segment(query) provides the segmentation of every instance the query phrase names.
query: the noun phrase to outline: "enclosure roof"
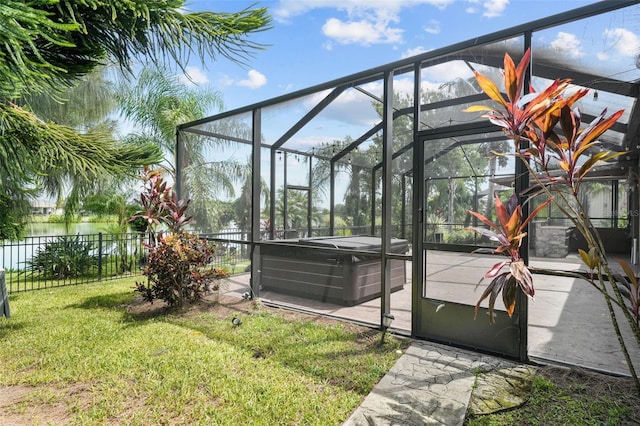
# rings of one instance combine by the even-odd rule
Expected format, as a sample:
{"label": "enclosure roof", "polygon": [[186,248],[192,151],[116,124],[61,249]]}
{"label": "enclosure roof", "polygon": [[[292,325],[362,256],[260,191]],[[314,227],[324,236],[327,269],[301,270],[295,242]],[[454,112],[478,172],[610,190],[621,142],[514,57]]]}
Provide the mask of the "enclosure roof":
{"label": "enclosure roof", "polygon": [[[353,89],[363,91],[362,87],[368,83],[381,80],[386,75],[401,75],[452,61],[462,61],[473,69],[488,67],[492,69],[502,68],[504,54],[508,53],[516,60],[521,57],[525,48],[522,37],[527,34],[545,34],[545,31],[562,31],[564,27],[577,21],[591,19],[599,15],[625,8],[629,8],[640,17],[637,0],[603,1],[500,31],[434,50],[261,102],[181,125],[177,130],[207,135],[202,125],[229,117],[249,114],[256,110],[283,104],[316,94],[325,93],[326,97],[268,147],[275,149],[286,149],[288,140],[310,120],[346,90]],[[607,149],[633,151],[627,158],[637,156],[639,142],[640,112],[636,106],[636,101],[640,92],[640,60],[637,51],[634,58],[627,61],[624,69],[608,68],[608,61],[596,61],[594,57],[573,55],[569,53],[560,54],[553,49],[534,46],[532,63],[533,85],[540,84],[559,78],[570,78],[575,86],[592,89],[591,98],[580,103],[584,122],[588,122],[605,107],[611,112],[624,108],[625,113],[614,127],[601,138]],[[449,105],[463,105],[485,99],[483,93],[445,101]],[[380,124],[363,133],[363,139],[381,129]],[[373,99],[377,98],[375,94],[365,93]],[[435,107],[422,105],[422,109]],[[596,43],[601,42],[595,35]],[[338,154],[345,156],[347,151]]]}

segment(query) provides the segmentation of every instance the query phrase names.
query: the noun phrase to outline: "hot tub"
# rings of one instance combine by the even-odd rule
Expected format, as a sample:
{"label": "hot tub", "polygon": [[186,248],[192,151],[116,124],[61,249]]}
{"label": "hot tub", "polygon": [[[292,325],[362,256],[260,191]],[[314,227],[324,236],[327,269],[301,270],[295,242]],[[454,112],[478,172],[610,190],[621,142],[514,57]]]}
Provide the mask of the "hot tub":
{"label": "hot tub", "polygon": [[[379,297],[381,293],[381,260],[375,257],[346,254],[321,249],[326,248],[371,251],[381,254],[381,238],[366,236],[352,236],[348,237],[325,237],[289,240],[279,240],[261,247],[261,285],[263,290],[283,293],[350,306]],[[405,260],[391,259],[391,292],[402,289],[406,279]],[[391,253],[408,253],[408,241],[400,239],[391,239]]]}

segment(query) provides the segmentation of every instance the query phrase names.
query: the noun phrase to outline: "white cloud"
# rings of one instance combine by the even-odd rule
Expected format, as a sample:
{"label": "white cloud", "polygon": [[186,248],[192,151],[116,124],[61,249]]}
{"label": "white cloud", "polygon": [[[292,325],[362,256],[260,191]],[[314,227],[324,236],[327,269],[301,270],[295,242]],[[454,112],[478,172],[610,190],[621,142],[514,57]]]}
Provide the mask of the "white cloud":
{"label": "white cloud", "polygon": [[429,33],[430,34],[439,34],[441,30],[440,26],[440,22],[434,19],[430,20],[428,25],[429,26],[425,27],[425,32]]}
{"label": "white cloud", "polygon": [[288,93],[289,92],[293,91],[294,87],[295,87],[294,84],[290,83],[287,84],[283,86],[281,85],[278,87],[282,88],[283,91]]}
{"label": "white cloud", "polygon": [[267,81],[267,79],[264,75],[259,72],[255,70],[250,70],[247,76],[248,78],[237,82],[237,85],[247,87],[251,89],[256,89],[265,85]]}
{"label": "white cloud", "polygon": [[[403,30],[396,25],[399,21],[399,14],[402,9],[420,5],[430,5],[442,9],[456,0],[406,0],[402,1],[376,0],[316,0],[312,1],[290,0],[280,0],[278,4],[273,11],[274,18],[282,22],[286,22],[313,9],[333,9],[344,14],[344,16],[335,16],[328,18],[322,28],[323,33],[331,39],[343,44],[359,44],[367,46],[373,44],[396,43],[402,43]],[[429,25],[428,31],[439,31],[439,26]]]}
{"label": "white cloud", "polygon": [[509,3],[509,0],[488,0],[483,2],[484,11],[483,16],[490,18],[496,17],[501,15],[504,10]]}
{"label": "white cloud", "polygon": [[366,46],[373,44],[384,43],[397,43],[402,41],[402,36],[403,30],[389,27],[388,22],[381,20],[373,22],[365,20],[344,22],[336,18],[329,18],[322,28],[323,33],[328,37],[342,44],[360,44]]}
{"label": "white cloud", "polygon": [[402,59],[418,55],[427,51],[423,46],[417,46],[417,47],[410,49],[406,50],[401,56]]}
{"label": "white cloud", "polygon": [[275,19],[281,22],[287,22],[292,18],[303,14],[313,9],[328,8],[346,12],[351,17],[361,15],[366,12],[373,12],[377,15],[395,15],[404,8],[422,5],[430,5],[442,9],[456,0],[410,0],[406,1],[390,0],[286,0],[280,0],[272,12]]}
{"label": "white cloud", "polygon": [[609,30],[605,30],[604,35],[609,45],[609,48],[614,49],[619,54],[632,57],[640,54],[640,37],[634,33],[624,28],[617,28]]}
{"label": "white cloud", "polygon": [[574,34],[563,32],[558,32],[556,39],[551,42],[550,45],[555,51],[561,54],[571,58],[577,58],[585,55],[583,51],[582,53],[581,46],[581,42]]}
{"label": "white cloud", "polygon": [[209,83],[209,80],[207,76],[200,68],[192,66],[187,66],[185,70],[186,72],[178,77],[179,81],[186,85],[203,85]]}
{"label": "white cloud", "polygon": [[423,79],[439,84],[446,82],[452,81],[459,78],[466,79],[473,77],[473,73],[464,61],[451,61],[423,69]]}
{"label": "white cloud", "polygon": [[259,88],[263,86],[267,83],[267,78],[261,73],[255,70],[250,70],[247,74],[247,78],[241,80],[235,79],[227,75],[222,75],[217,81],[219,85],[224,86],[240,86],[247,87],[251,89],[255,89]]}
{"label": "white cloud", "polygon": [[230,77],[227,75],[222,75],[221,77],[217,79],[218,84],[222,86],[231,86],[234,84],[234,80]]}
{"label": "white cloud", "polygon": [[466,2],[471,4],[465,8],[465,12],[469,14],[475,14],[479,13],[483,11],[482,15],[485,17],[490,18],[501,16],[504,11],[506,7],[510,2],[510,0],[468,0]]}

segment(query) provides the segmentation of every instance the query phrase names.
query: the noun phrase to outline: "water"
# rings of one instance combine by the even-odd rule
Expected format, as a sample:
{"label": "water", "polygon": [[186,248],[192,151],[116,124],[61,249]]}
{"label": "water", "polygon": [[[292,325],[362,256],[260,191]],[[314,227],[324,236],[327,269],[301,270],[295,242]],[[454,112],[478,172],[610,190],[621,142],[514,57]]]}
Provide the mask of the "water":
{"label": "water", "polygon": [[73,223],[67,229],[63,223],[29,223],[26,228],[27,234],[25,239],[18,241],[4,241],[4,243],[0,243],[0,268],[7,270],[11,270],[24,269],[26,261],[30,260],[33,254],[37,252],[39,248],[43,247],[47,241],[51,241],[62,235],[83,235],[90,234],[105,233],[108,223]]}
{"label": "water", "polygon": [[106,231],[108,224],[104,223],[82,223],[76,223],[70,224],[68,230],[66,229],[64,224],[60,223],[31,223],[27,225],[27,237],[47,236],[51,236],[85,234],[92,234]]}

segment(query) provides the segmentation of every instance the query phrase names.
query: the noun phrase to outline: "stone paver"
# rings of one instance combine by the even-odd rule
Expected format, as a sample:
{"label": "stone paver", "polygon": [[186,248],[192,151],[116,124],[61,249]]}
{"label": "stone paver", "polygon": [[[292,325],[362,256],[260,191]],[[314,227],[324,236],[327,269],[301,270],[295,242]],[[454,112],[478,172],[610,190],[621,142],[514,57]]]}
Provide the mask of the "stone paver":
{"label": "stone paver", "polygon": [[422,341],[414,341],[411,345],[344,424],[344,426],[368,426],[459,425],[463,423],[477,374],[517,366],[511,362],[480,354]]}
{"label": "stone paver", "polygon": [[469,404],[468,413],[472,415],[488,414],[499,411],[519,406],[528,400],[531,394],[533,383],[533,377],[535,376],[537,369],[531,366],[523,365],[505,368],[499,368],[489,372],[478,375],[471,399]]}

